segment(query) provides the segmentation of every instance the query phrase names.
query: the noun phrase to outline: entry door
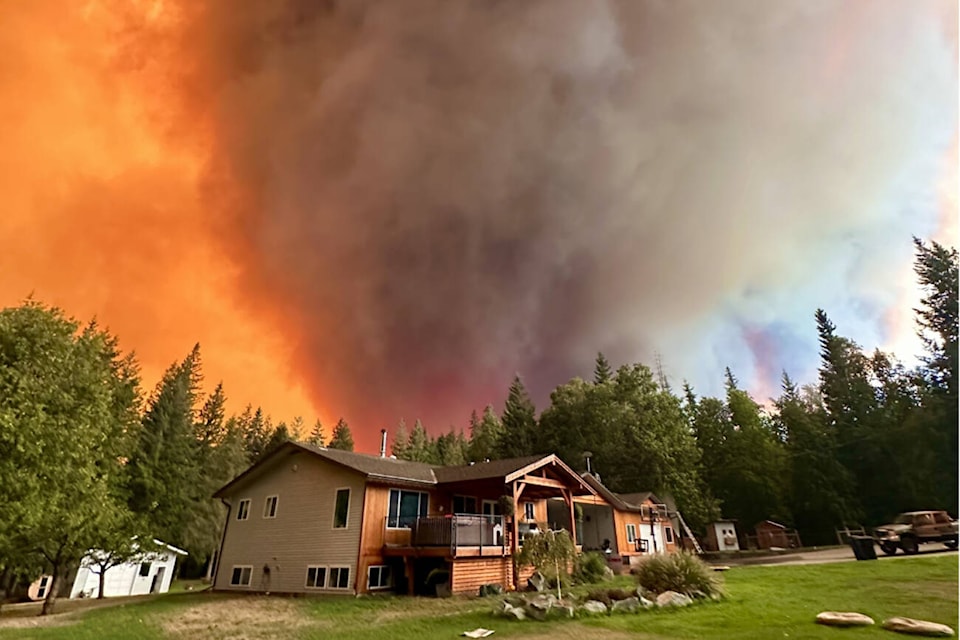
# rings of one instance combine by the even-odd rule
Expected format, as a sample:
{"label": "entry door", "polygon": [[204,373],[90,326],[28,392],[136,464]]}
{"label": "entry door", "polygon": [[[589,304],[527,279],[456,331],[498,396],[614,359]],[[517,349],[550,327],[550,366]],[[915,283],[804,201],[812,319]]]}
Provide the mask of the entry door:
{"label": "entry door", "polygon": [[163,579],[165,571],[165,567],[160,566],[158,569],[153,579],[150,590],[150,593],[158,593],[162,586]]}

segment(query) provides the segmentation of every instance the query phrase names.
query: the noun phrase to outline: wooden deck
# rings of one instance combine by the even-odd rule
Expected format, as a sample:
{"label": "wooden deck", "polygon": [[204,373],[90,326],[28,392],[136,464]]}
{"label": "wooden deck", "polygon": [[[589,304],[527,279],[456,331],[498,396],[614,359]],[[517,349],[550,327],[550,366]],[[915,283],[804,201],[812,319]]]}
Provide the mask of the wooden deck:
{"label": "wooden deck", "polygon": [[489,557],[510,557],[510,551],[508,547],[494,546],[460,546],[454,547],[422,546],[399,546],[389,545],[383,547],[382,552],[385,557],[441,557],[451,559]]}

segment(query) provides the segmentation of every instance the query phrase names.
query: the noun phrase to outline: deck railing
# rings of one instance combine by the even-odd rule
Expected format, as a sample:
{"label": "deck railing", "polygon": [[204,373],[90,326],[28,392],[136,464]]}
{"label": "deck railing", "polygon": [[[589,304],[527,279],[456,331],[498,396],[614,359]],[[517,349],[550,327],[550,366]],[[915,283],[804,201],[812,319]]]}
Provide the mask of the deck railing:
{"label": "deck railing", "polygon": [[504,551],[506,547],[506,534],[502,516],[465,514],[455,514],[448,516],[434,516],[418,517],[411,525],[411,545],[415,547],[448,547],[452,550],[462,547],[478,547],[481,551],[485,548],[499,548]]}

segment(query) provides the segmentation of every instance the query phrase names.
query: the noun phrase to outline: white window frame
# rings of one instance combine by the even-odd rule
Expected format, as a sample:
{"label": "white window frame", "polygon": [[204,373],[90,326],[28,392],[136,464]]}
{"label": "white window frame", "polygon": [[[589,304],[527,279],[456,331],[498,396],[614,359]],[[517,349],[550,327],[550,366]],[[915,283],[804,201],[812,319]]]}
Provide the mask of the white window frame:
{"label": "white window frame", "polygon": [[50,587],[52,582],[52,577],[47,575],[42,575],[40,581],[38,588],[37,597],[39,601],[45,598]]}
{"label": "white window frame", "polygon": [[636,525],[632,523],[628,523],[626,526],[626,534],[628,543],[635,543],[637,538],[637,534]]}
{"label": "white window frame", "polygon": [[[426,508],[424,511],[429,515],[430,494],[425,491],[421,491],[414,489],[407,489],[391,488],[388,493],[387,516],[386,522],[387,524],[386,528],[390,530],[410,530],[410,526],[400,526],[400,505],[402,502],[402,494],[403,492],[420,494],[420,500],[426,500]],[[398,499],[397,526],[391,526],[389,509],[390,511],[391,496],[394,491],[399,492]],[[418,508],[417,517],[425,517],[420,515],[420,503],[418,503]]]}
{"label": "white window frame", "polygon": [[[277,516],[279,499],[279,495],[270,495],[265,498],[263,517],[265,519],[275,519]],[[270,511],[271,499],[273,502],[272,514]]]}
{"label": "white window frame", "polygon": [[251,502],[251,498],[245,498],[238,501],[237,515],[236,519],[239,521],[245,521],[249,519],[249,515]]}
{"label": "white window frame", "polygon": [[[367,588],[372,591],[377,590],[383,590],[392,588],[393,584],[393,577],[391,567],[388,565],[369,565],[368,570]],[[379,569],[380,582],[384,584],[373,585],[372,576],[373,570]],[[385,584],[382,579],[385,570],[387,573],[387,579]]]}
{"label": "white window frame", "polygon": [[528,501],[523,503],[524,515],[524,519],[528,521],[535,521],[535,506],[533,502]]}
{"label": "white window frame", "polygon": [[[332,525],[332,530],[347,530],[349,527],[349,515],[352,497],[352,491],[351,487],[339,487],[334,490],[334,499]],[[337,500],[338,496],[341,491],[347,491],[347,512],[345,517],[343,526],[337,526]]]}
{"label": "white window frame", "polygon": [[[325,589],[329,572],[329,568],[324,565],[307,565],[305,577],[305,589]],[[323,580],[321,584],[317,585],[309,585],[309,573],[311,569],[323,570]]]}
{"label": "white window frame", "polygon": [[[233,565],[231,569],[231,573],[230,586],[235,587],[248,587],[252,584],[253,570],[253,565]],[[242,580],[244,568],[245,569],[249,570],[247,583],[239,582],[234,583],[234,575],[237,569],[241,569],[240,578]]]}
{"label": "white window frame", "polygon": [[[351,568],[348,566],[329,566],[327,569],[326,579],[327,577],[327,589],[336,590],[350,590],[350,580]],[[343,587],[340,587],[332,583],[334,582],[333,577],[333,572],[338,570],[338,579],[341,571],[346,571],[347,575],[347,585]]]}

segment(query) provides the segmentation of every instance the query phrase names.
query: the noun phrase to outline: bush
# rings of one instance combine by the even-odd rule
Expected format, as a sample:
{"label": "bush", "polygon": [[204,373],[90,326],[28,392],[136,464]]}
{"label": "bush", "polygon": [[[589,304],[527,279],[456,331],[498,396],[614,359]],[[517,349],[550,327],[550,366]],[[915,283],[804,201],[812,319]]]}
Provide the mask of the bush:
{"label": "bush", "polygon": [[574,575],[577,582],[583,584],[591,584],[601,582],[605,579],[607,564],[604,554],[597,552],[588,552],[582,554],[577,558]]}
{"label": "bush", "polygon": [[636,576],[641,587],[646,590],[658,594],[667,591],[673,591],[693,597],[715,597],[723,595],[722,582],[720,578],[708,565],[692,554],[681,552],[674,554],[655,555],[644,560],[632,571]]}

